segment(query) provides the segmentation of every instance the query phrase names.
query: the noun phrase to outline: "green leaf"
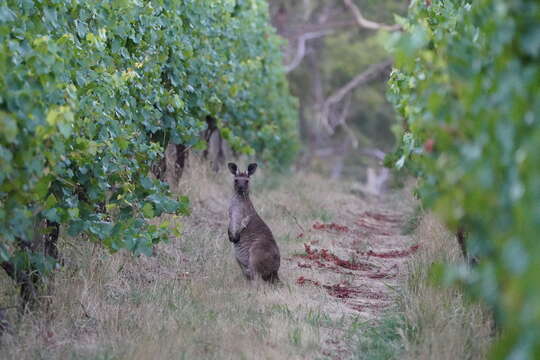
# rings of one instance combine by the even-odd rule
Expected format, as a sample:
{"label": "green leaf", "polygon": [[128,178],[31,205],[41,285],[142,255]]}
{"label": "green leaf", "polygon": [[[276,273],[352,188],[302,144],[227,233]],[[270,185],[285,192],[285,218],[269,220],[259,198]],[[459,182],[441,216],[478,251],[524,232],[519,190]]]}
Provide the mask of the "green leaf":
{"label": "green leaf", "polygon": [[6,23],[11,21],[15,21],[16,17],[14,12],[11,10],[6,5],[2,5],[1,7],[0,5],[0,24],[2,23]]}
{"label": "green leaf", "polygon": [[78,220],[74,221],[73,221],[68,228],[68,232],[69,236],[73,237],[77,236],[85,229],[85,225],[84,221]]}
{"label": "green leaf", "polygon": [[15,141],[18,131],[17,125],[14,119],[10,115],[3,111],[0,111],[0,134],[2,134],[4,138],[8,143],[12,143]]}
{"label": "green leaf", "polygon": [[57,204],[57,200],[54,194],[50,194],[47,198],[44,204],[45,208],[46,209],[50,209],[56,205]]}
{"label": "green leaf", "polygon": [[60,216],[58,212],[57,208],[52,208],[45,210],[43,213],[44,217],[50,221],[55,222],[61,222]]}
{"label": "green leaf", "polygon": [[190,202],[188,197],[184,195],[179,197],[179,205],[180,205],[178,209],[177,214],[188,215],[190,214]]}
{"label": "green leaf", "polygon": [[8,262],[10,259],[10,255],[6,248],[5,247],[1,242],[0,245],[0,261],[4,262]]}
{"label": "green leaf", "polygon": [[45,176],[41,178],[40,178],[38,182],[36,184],[34,188],[35,193],[38,199],[44,199],[47,195],[49,192],[50,187],[51,183],[50,176]]}
{"label": "green leaf", "polygon": [[53,126],[56,125],[62,135],[66,138],[71,136],[73,132],[73,128],[74,116],[69,107],[65,106],[58,106],[50,109],[48,113],[46,119],[47,123]]}
{"label": "green leaf", "polygon": [[58,127],[61,134],[66,138],[70,137],[72,135],[73,131],[73,127],[71,123],[61,122],[59,124],[58,122]]}
{"label": "green leaf", "polygon": [[207,145],[206,141],[202,140],[199,140],[193,147],[194,151],[195,150],[201,151],[206,149],[208,145]]}
{"label": "green leaf", "polygon": [[148,218],[153,218],[154,216],[154,209],[152,204],[150,203],[145,203],[144,207],[143,205],[142,211],[145,217]]}
{"label": "green leaf", "polygon": [[72,209],[68,209],[68,213],[71,219],[78,219],[79,217],[79,209],[77,208],[70,208]]}
{"label": "green leaf", "polygon": [[121,148],[119,149],[126,150],[128,148],[129,144],[129,143],[125,138],[119,137],[115,139],[115,140],[119,146]]}
{"label": "green leaf", "polygon": [[396,161],[395,166],[398,170],[403,168],[406,159],[405,155],[403,155]]}

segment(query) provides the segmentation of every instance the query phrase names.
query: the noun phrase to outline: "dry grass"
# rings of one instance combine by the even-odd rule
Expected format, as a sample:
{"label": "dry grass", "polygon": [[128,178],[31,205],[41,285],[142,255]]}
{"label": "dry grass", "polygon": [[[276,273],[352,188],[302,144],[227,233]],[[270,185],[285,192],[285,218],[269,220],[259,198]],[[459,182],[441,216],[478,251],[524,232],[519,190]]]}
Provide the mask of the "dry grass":
{"label": "dry grass", "polygon": [[[228,200],[231,194],[231,177],[228,173],[214,174],[201,167],[191,167],[179,184],[180,192],[189,196],[194,207],[191,217],[167,219],[182,230],[182,236],[158,246],[154,257],[133,257],[125,253],[109,255],[98,246],[75,240],[64,240],[62,252],[67,260],[65,268],[57,272],[49,285],[47,305],[15,322],[14,336],[6,335],[2,340],[2,358],[11,359],[158,359],[311,359],[319,356],[325,337],[342,327],[340,305],[323,290],[298,287],[295,283],[296,275],[284,262],[280,274],[284,285],[274,287],[264,284],[250,284],[244,280],[234,259],[226,234]],[[256,174],[252,198],[259,212],[272,228],[282,251],[282,257],[301,250],[303,240],[295,238],[302,227],[308,227],[315,221],[327,220],[335,216],[340,200],[349,196],[340,184],[331,184],[316,175],[296,175],[291,178],[266,178],[262,172]],[[2,290],[1,301],[16,302],[14,291],[5,278],[1,278]]]}
{"label": "dry grass", "polygon": [[[190,217],[168,219],[183,235],[158,246],[153,257],[133,257],[126,253],[109,255],[98,246],[81,241],[63,239],[62,252],[66,259],[66,266],[55,274],[49,284],[48,297],[42,308],[16,321],[12,310],[13,334],[4,336],[0,344],[2,359],[290,359],[354,358],[371,359],[394,357],[416,359],[474,359],[484,357],[489,338],[489,322],[485,313],[479,306],[467,305],[459,291],[432,288],[426,284],[427,269],[434,260],[459,261],[458,249],[448,233],[430,216],[424,217],[413,235],[423,246],[410,265],[409,281],[402,294],[403,313],[390,314],[405,319],[405,324],[381,321],[386,330],[371,332],[374,320],[367,314],[358,314],[320,288],[296,285],[297,276],[315,277],[322,282],[340,282],[340,275],[315,273],[310,269],[300,269],[289,259],[294,253],[303,253],[303,243],[311,240],[340,255],[342,238],[309,230],[314,222],[346,221],[346,215],[382,206],[389,210],[410,212],[411,202],[400,194],[391,194],[383,205],[376,199],[354,197],[347,183],[330,181],[313,174],[297,174],[285,177],[267,176],[259,169],[254,178],[252,197],[255,207],[272,229],[282,252],[281,278],[284,284],[275,287],[259,283],[251,284],[244,280],[235,261],[226,235],[228,202],[231,194],[231,177],[227,171],[215,174],[200,166],[191,166],[178,185],[179,191],[191,198],[193,213]],[[0,274],[0,305],[16,302],[15,289],[4,274]],[[365,338],[370,336],[377,339],[377,347],[363,346]],[[357,245],[363,250],[368,249],[373,238]],[[348,339],[337,345],[335,339]],[[402,329],[402,336],[393,336]]]}
{"label": "dry grass", "polygon": [[433,215],[425,214],[421,219],[413,236],[421,245],[421,249],[409,262],[409,273],[407,286],[404,287],[401,302],[406,330],[404,331],[405,351],[401,358],[408,359],[486,359],[488,349],[493,339],[491,333],[492,326],[490,314],[482,305],[472,303],[465,298],[461,290],[457,288],[443,288],[432,285],[428,278],[429,269],[433,263],[461,264],[463,260],[456,239]]}

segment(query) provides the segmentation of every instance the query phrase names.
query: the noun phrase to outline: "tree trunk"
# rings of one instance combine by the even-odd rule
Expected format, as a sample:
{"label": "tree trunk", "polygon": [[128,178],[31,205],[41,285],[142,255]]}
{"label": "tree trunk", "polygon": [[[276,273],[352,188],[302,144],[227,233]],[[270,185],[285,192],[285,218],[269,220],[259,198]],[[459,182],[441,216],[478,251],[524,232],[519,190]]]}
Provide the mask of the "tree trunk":
{"label": "tree trunk", "polygon": [[1,309],[0,310],[0,339],[4,333],[10,331],[10,327],[5,310],[7,310],[3,308]]}
{"label": "tree trunk", "polygon": [[221,135],[217,126],[216,121],[213,117],[207,116],[206,120],[207,124],[207,129],[204,131],[203,136],[207,144],[207,148],[203,151],[203,158],[210,161],[212,169],[216,172],[218,172],[220,167],[225,163],[226,158],[225,151],[226,143],[221,136]]}
{"label": "tree trunk", "polygon": [[165,179],[166,165],[166,160],[165,156],[151,166],[151,170],[152,174],[158,179],[162,181]]}
{"label": "tree trunk", "polygon": [[465,232],[463,228],[463,227],[460,226],[457,231],[456,235],[457,241],[460,247],[464,259],[468,259],[467,252],[465,236]]}
{"label": "tree trunk", "polygon": [[22,302],[20,310],[23,311],[33,308],[35,306],[37,299],[37,295],[36,284],[38,279],[35,273],[31,271],[21,271],[20,269],[16,269],[14,265],[8,262],[2,262],[0,265],[4,270],[7,274],[20,288],[20,295]]}
{"label": "tree trunk", "polygon": [[60,228],[60,224],[52,221],[46,220],[46,230],[44,236],[43,234],[44,240],[44,251],[45,255],[53,258],[58,261],[59,259],[59,255],[57,245],[59,234]]}
{"label": "tree trunk", "polygon": [[175,174],[177,180],[181,178],[182,174],[187,162],[188,156],[189,154],[188,149],[185,145],[179,144],[181,145],[176,145],[175,169]]}
{"label": "tree trunk", "polygon": [[456,233],[456,237],[462,253],[465,260],[469,265],[474,266],[476,265],[478,261],[476,257],[470,257],[467,250],[467,234],[464,226],[460,225]]}

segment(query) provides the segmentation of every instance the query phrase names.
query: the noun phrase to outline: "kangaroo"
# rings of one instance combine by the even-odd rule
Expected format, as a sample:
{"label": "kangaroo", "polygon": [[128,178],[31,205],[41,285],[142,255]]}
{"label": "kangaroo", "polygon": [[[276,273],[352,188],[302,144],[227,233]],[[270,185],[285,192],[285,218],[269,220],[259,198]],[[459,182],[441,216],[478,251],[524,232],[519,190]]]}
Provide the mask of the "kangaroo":
{"label": "kangaroo", "polygon": [[233,244],[236,259],[245,277],[250,280],[257,278],[261,278],[272,283],[279,282],[278,272],[280,265],[280,253],[276,242],[270,229],[257,213],[249,197],[249,180],[257,168],[257,164],[253,163],[249,164],[246,172],[239,172],[237,165],[234,163],[228,163],[228,168],[234,176],[234,194],[231,200],[229,211],[229,222],[228,233],[229,239]]}

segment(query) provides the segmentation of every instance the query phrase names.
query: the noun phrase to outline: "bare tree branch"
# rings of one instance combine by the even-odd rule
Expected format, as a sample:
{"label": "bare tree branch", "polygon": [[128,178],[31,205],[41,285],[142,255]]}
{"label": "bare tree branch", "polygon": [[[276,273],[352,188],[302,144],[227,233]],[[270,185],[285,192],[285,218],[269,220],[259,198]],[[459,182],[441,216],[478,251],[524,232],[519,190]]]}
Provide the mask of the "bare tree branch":
{"label": "bare tree branch", "polygon": [[356,149],[357,148],[359,143],[358,140],[353,131],[348,125],[346,122],[344,122],[340,124],[349,137],[352,147]]}
{"label": "bare tree branch", "polygon": [[383,161],[386,155],[386,153],[381,150],[377,148],[367,148],[365,149],[364,149],[360,152],[361,154],[370,156],[380,161]]}
{"label": "bare tree branch", "polygon": [[299,25],[287,30],[280,34],[281,36],[286,38],[290,40],[295,40],[297,39],[306,33],[322,31],[327,30],[336,30],[340,28],[345,28],[358,27],[357,22],[353,19],[341,19],[339,20],[334,20],[322,23],[307,23]]}
{"label": "bare tree branch", "polygon": [[326,99],[321,108],[320,117],[321,122],[331,135],[334,131],[335,127],[341,124],[333,123],[329,120],[330,111],[332,106],[338,103],[351,91],[360,85],[365,84],[376,79],[380,75],[389,71],[393,63],[393,59],[388,59],[380,63],[369,66],[368,69],[359,74],[333,94]]}
{"label": "bare tree branch", "polygon": [[338,118],[337,117],[336,125],[345,123],[347,117],[349,112],[351,101],[351,96],[347,96],[341,111]]}
{"label": "bare tree branch", "polygon": [[306,33],[300,36],[297,41],[297,50],[295,56],[289,65],[285,65],[285,70],[287,73],[291,71],[297,67],[301,62],[306,52],[306,41],[312,39],[319,38],[329,34],[333,31],[331,30],[322,30],[322,31]]}
{"label": "bare tree branch", "polygon": [[358,148],[358,140],[353,131],[346,122],[348,116],[349,110],[351,103],[352,98],[349,94],[344,101],[341,111],[338,115],[335,122],[331,122],[334,128],[341,125],[343,129],[347,134],[349,138],[351,144],[353,148]]}
{"label": "bare tree branch", "polygon": [[284,67],[287,73],[298,67],[306,53],[306,41],[312,39],[322,37],[331,33],[337,28],[352,26],[356,25],[366,29],[396,31],[401,30],[401,25],[387,25],[371,21],[364,18],[360,10],[353,2],[353,0],[344,0],[345,5],[350,9],[354,16],[354,20],[347,20],[343,19],[335,21],[335,14],[331,13],[332,8],[329,6],[325,7],[323,11],[319,16],[319,21],[315,24],[304,24],[294,30],[288,29],[286,30],[281,27],[281,35],[287,38],[291,41],[295,39],[297,44],[296,53],[290,64]]}
{"label": "bare tree branch", "polygon": [[394,25],[388,25],[375,22],[366,19],[362,14],[359,8],[354,4],[352,0],[343,0],[345,4],[352,12],[358,25],[363,28],[375,30],[379,30],[381,29],[391,31],[399,31],[402,29],[401,25],[396,24]]}

